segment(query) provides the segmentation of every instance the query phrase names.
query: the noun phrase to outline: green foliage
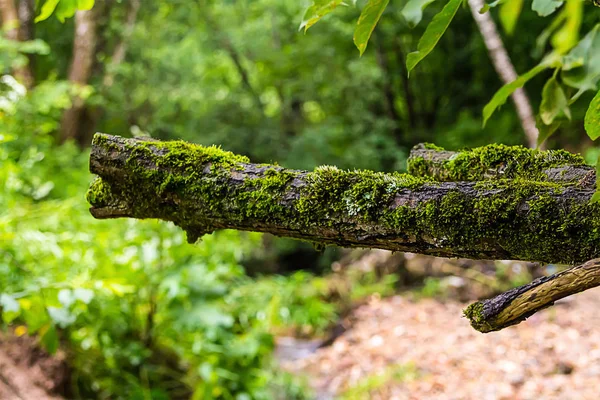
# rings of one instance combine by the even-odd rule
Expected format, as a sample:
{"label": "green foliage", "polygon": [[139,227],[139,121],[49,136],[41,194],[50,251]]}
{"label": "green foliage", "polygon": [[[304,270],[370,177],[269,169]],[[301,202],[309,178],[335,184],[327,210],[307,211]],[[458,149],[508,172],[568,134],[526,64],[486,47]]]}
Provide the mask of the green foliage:
{"label": "green foliage", "polygon": [[[393,294],[396,277],[357,273],[344,283],[303,272],[250,279],[243,273],[242,259],[261,245],[258,236],[222,231],[191,247],[175,227],[157,222],[95,221],[88,215],[83,194],[89,182],[87,153],[70,144],[54,147],[62,115],[75,96],[85,101],[85,122],[94,130],[120,134],[145,132],[162,139],[183,139],[208,145],[216,144],[263,163],[276,160],[286,167],[312,169],[317,165],[334,164],[343,169],[404,170],[408,149],[417,142],[431,141],[453,149],[496,142],[520,145],[519,123],[511,107],[496,108],[494,121],[482,129],[479,116],[481,105],[491,98],[499,82],[470,15],[456,11],[460,2],[411,1],[392,5],[381,19],[384,2],[363,2],[360,42],[363,52],[370,37],[378,41],[358,58],[349,37],[356,31],[360,10],[338,1],[312,0],[307,11],[299,1],[258,0],[229,2],[143,1],[122,62],[113,65],[111,54],[125,36],[128,2],[102,2],[98,24],[100,49],[95,55],[96,66],[88,86],[79,87],[66,82],[73,41],[72,16],[76,9],[90,9],[91,1],[53,0],[38,3],[37,40],[19,43],[0,37],[0,258],[0,305],[3,323],[38,336],[48,350],[63,346],[70,355],[74,398],[277,398],[303,398],[305,390],[272,364],[273,333],[323,334],[345,306],[370,293]],[[520,13],[520,0],[491,3],[500,6],[500,22],[515,37],[506,41],[517,70],[526,71],[534,62],[529,55],[553,52],[562,56],[554,82],[543,86],[550,74],[541,73],[528,82],[528,91],[542,94],[545,120],[539,119],[540,130],[552,131],[561,122],[561,135],[553,138],[551,145],[585,146],[580,128],[587,106],[570,101],[597,91],[597,18],[577,1],[568,1],[548,21],[531,12]],[[477,202],[477,214],[463,226],[459,195],[442,213],[425,207],[413,215],[406,208],[385,216],[385,221],[398,230],[413,217],[428,217],[418,233],[444,231],[453,240],[482,233],[464,228],[474,220],[481,230],[508,216],[506,210],[526,197],[528,188],[499,186],[508,196]],[[344,187],[328,170],[318,170],[311,195],[303,204],[307,215],[322,198],[332,199],[331,209],[345,207],[365,218],[378,217],[372,201],[385,201],[393,184],[411,184],[401,177],[384,183],[375,172],[368,184]],[[405,56],[421,36],[433,38],[427,50],[428,63],[421,63],[410,82],[405,80]],[[564,218],[567,222],[546,233],[549,247],[561,241],[560,232],[597,223],[585,207]],[[28,92],[9,74],[31,61],[37,85]],[[532,211],[556,220],[562,209],[545,199],[531,202]],[[263,200],[282,183],[272,177],[255,183],[261,189],[253,200]],[[535,257],[531,244],[492,229],[485,234],[508,236],[507,244]],[[295,33],[298,17],[304,10],[304,31],[335,9],[336,17],[312,28],[310,36]],[[456,30],[436,16],[428,29],[420,20],[429,21],[452,4]],[[114,72],[114,85],[103,85],[104,71]],[[573,122],[567,120],[561,91],[568,100]],[[269,207],[254,207],[248,213],[268,213]],[[592,235],[583,239],[593,248],[598,238]],[[345,172],[346,179],[359,176],[360,172]],[[427,282],[433,292],[439,282]],[[580,31],[588,34],[579,42]]]}
{"label": "green foliage", "polygon": [[571,102],[580,97],[584,92],[597,89],[600,78],[600,24],[597,24],[564,58],[562,64],[562,70],[561,77],[564,84],[579,90],[571,97]]}
{"label": "green foliage", "polygon": [[544,17],[549,15],[553,13],[563,4],[563,0],[533,0],[532,5],[532,9],[537,12],[540,16]]}
{"label": "green foliage", "polygon": [[[3,114],[0,138],[0,179],[3,183],[0,198],[0,312],[4,324],[23,326],[29,335],[39,335],[41,344],[50,352],[55,352],[60,343],[70,349],[73,398],[244,398],[271,399],[275,389],[295,393],[293,398],[304,398],[295,383],[271,367],[273,344],[270,322],[261,316],[270,301],[248,302],[254,293],[243,288],[250,284],[239,261],[258,244],[259,235],[226,231],[207,237],[197,246],[189,246],[175,227],[166,223],[127,221],[95,221],[89,215],[82,193],[88,182],[87,162],[89,155],[69,144],[55,150],[47,132],[25,132],[17,123],[28,116],[33,118],[31,124],[58,114],[40,115],[40,109],[29,108],[39,93],[33,92],[13,99],[11,113]],[[293,295],[290,301],[303,306]],[[325,305],[315,298],[315,307]]]}
{"label": "green foliage", "polygon": [[600,155],[598,155],[598,157],[596,161],[596,192],[595,192],[590,200],[591,203],[596,203],[600,202],[600,190],[598,190],[600,187]]}
{"label": "green foliage", "polygon": [[47,20],[53,13],[59,21],[63,22],[68,18],[72,18],[77,10],[90,10],[94,5],[95,0],[45,0],[41,8],[40,14],[35,18],[35,22],[39,22]]}
{"label": "green foliage", "polygon": [[423,15],[423,10],[430,4],[436,0],[409,0],[403,8],[401,13],[408,23],[410,27],[414,27],[419,24],[422,19]]}
{"label": "green foliage", "polygon": [[528,81],[540,73],[556,64],[556,56],[548,56],[541,63],[516,79],[512,82],[508,83],[495,93],[493,97],[483,109],[483,125],[485,126],[487,122],[497,108],[505,104],[507,99],[518,89],[523,87]]}
{"label": "green foliage", "polygon": [[369,0],[369,1],[362,11],[357,24],[354,34],[354,42],[359,50],[361,56],[366,49],[369,40],[373,31],[378,23],[381,16],[389,3],[389,0]]}
{"label": "green foliage", "polygon": [[0,35],[0,71],[8,71],[11,69],[22,67],[27,64],[27,55],[35,54],[44,55],[49,54],[50,50],[47,44],[41,40],[36,40],[20,42],[9,40]]}
{"label": "green foliage", "polygon": [[[282,331],[291,329],[298,335],[323,335],[337,317],[337,311],[335,305],[324,301],[328,295],[329,288],[326,278],[316,277],[309,273],[300,271],[295,273],[288,277],[281,276],[265,277],[255,280],[248,279],[236,289],[231,298],[231,302],[238,305],[247,315],[260,315],[272,329]],[[252,298],[252,303],[246,300]]]}
{"label": "green foliage", "polygon": [[[69,143],[56,149],[48,133],[55,129],[65,105],[63,82],[47,82],[30,92],[18,95],[6,94],[13,100],[5,108],[0,127],[0,181],[5,182],[0,191],[0,288],[0,313],[3,323],[18,327],[18,331],[39,336],[41,344],[52,353],[61,345],[69,350],[74,398],[209,398],[304,399],[307,391],[296,380],[277,370],[272,360],[273,332],[294,331],[302,335],[323,334],[336,319],[339,308],[348,304],[329,303],[329,282],[307,273],[262,278],[255,282],[246,276],[240,262],[259,242],[260,235],[226,231],[207,236],[196,246],[187,245],[180,230],[166,223],[128,220],[96,221],[89,216],[82,193],[90,178],[87,168],[89,152],[82,152]],[[368,276],[357,279],[356,290],[346,301],[377,292],[390,294],[395,281],[373,279]],[[201,156],[213,162],[248,161],[216,148],[209,148]]]}
{"label": "green foliage", "polygon": [[565,7],[561,12],[561,17],[564,16],[564,22],[561,28],[556,31],[552,37],[551,41],[555,51],[561,54],[565,53],[578,43],[579,37],[579,33],[582,22],[584,2],[580,0],[567,0]]}
{"label": "green foliage", "polygon": [[343,4],[342,0],[314,0],[312,5],[308,7],[304,14],[303,20],[300,26],[300,29],[304,29],[306,33],[306,31],[323,17],[331,12],[340,5]]}
{"label": "green foliage", "polygon": [[571,118],[571,114],[565,93],[562,87],[556,78],[557,77],[553,77],[547,81],[542,92],[542,101],[540,107],[540,115],[541,119],[545,125],[551,125],[554,121],[561,113],[570,120]]}
{"label": "green foliage", "polygon": [[585,120],[585,128],[588,135],[593,141],[600,137],[600,90],[594,98],[591,103],[586,113]]}
{"label": "green foliage", "polygon": [[523,4],[523,0],[507,0],[500,5],[499,16],[500,21],[505,32],[509,35],[513,34],[517,25],[517,22],[521,13]]}
{"label": "green foliage", "polygon": [[442,10],[442,11],[438,13],[427,27],[425,32],[419,41],[418,50],[409,54],[406,62],[408,73],[414,69],[416,65],[426,57],[434,48],[448,27],[450,23],[456,14],[463,0],[450,0]]}

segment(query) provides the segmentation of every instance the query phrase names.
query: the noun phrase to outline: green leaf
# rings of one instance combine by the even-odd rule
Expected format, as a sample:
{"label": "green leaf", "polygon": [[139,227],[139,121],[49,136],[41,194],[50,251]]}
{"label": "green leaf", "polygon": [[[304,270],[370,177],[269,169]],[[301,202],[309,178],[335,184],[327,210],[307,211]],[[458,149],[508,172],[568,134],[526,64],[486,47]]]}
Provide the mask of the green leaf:
{"label": "green leaf", "polygon": [[494,8],[500,5],[505,3],[508,0],[496,0],[491,3],[484,3],[483,7],[478,11],[480,13],[478,14],[483,14],[487,12],[492,8]]}
{"label": "green leaf", "polygon": [[59,342],[58,335],[55,327],[52,323],[42,329],[41,342],[46,351],[51,354],[54,354],[58,348]]}
{"label": "green leaf", "polygon": [[557,0],[533,0],[532,5],[532,9],[538,13],[538,15],[544,17],[550,15],[556,11],[563,3],[563,1]]}
{"label": "green leaf", "polygon": [[13,297],[7,294],[0,294],[0,304],[2,316],[2,320],[7,324],[8,324],[18,317],[20,313],[20,305],[17,300]]}
{"label": "green leaf", "polygon": [[407,55],[407,66],[408,74],[422,60],[430,53],[443,35],[457,12],[463,0],[450,0],[446,5],[433,19],[427,27],[425,32],[419,41],[418,50]]}
{"label": "green leaf", "polygon": [[94,5],[95,0],[46,0],[42,7],[40,14],[36,17],[35,22],[39,22],[44,20],[51,16],[54,13],[57,18],[62,22],[74,15],[77,10],[90,10]]}
{"label": "green leaf", "polygon": [[598,156],[598,158],[596,162],[596,191],[593,195],[589,201],[593,203],[600,202],[600,156]]}
{"label": "green leaf", "polygon": [[37,296],[30,299],[21,299],[20,303],[22,310],[22,315],[30,333],[34,334],[44,326],[50,322],[50,320],[43,304],[42,298]]}
{"label": "green leaf", "polygon": [[554,34],[551,41],[554,48],[559,54],[564,54],[575,46],[579,39],[579,33],[581,25],[583,13],[583,7],[584,3],[580,0],[567,0],[566,4],[561,13],[565,15],[565,22],[561,28]]}
{"label": "green leaf", "polygon": [[584,123],[585,129],[589,137],[593,140],[595,140],[600,137],[600,90],[594,98],[591,103],[586,113]]}
{"label": "green leaf", "polygon": [[45,20],[50,17],[55,10],[60,0],[46,0],[44,4],[43,4],[39,15],[35,18],[34,22],[39,22]]}
{"label": "green leaf", "polygon": [[353,39],[356,46],[359,50],[361,56],[366,49],[367,45],[372,33],[389,2],[389,0],[369,0],[369,1],[361,13],[355,30]]}
{"label": "green leaf", "polygon": [[559,13],[549,25],[548,27],[543,30],[536,40],[536,46],[533,52],[533,57],[538,58],[542,56],[545,52],[545,48],[550,37],[561,25],[566,19],[566,15],[563,13]]}
{"label": "green leaf", "polygon": [[499,18],[501,23],[504,30],[508,35],[513,35],[516,25],[518,19],[522,10],[523,0],[508,0],[501,5],[499,11]]}
{"label": "green leaf", "polygon": [[597,24],[563,59],[563,65],[561,74],[562,82],[566,85],[578,89],[577,93],[570,99],[573,101],[580,97],[583,93],[589,90],[597,90],[597,85],[600,80],[600,24]]}
{"label": "green leaf", "polygon": [[59,21],[64,23],[65,20],[74,16],[74,15],[77,10],[78,0],[61,0],[55,10],[55,15],[59,20]]}
{"label": "green leaf", "polygon": [[341,4],[342,4],[342,0],[313,0],[312,6],[309,6],[304,15],[303,20],[300,26],[300,30],[304,29],[306,33],[306,31],[323,17],[331,12]]}
{"label": "green leaf", "polygon": [[423,10],[430,4],[436,0],[409,0],[402,10],[401,13],[411,28],[415,27],[422,20],[423,14]]}
{"label": "green leaf", "polygon": [[483,126],[485,126],[488,120],[493,114],[496,109],[505,103],[509,96],[511,96],[514,91],[524,86],[524,84],[534,77],[554,64],[556,61],[555,57],[551,56],[545,58],[542,62],[512,82],[506,84],[498,90],[490,101],[483,109]]}
{"label": "green leaf", "polygon": [[562,113],[570,120],[571,116],[570,110],[568,104],[568,100],[560,84],[554,76],[548,80],[545,85],[542,92],[542,101],[540,107],[540,118],[545,125],[551,125],[557,117]]}
{"label": "green leaf", "polygon": [[538,130],[538,137],[536,143],[538,148],[559,128],[563,121],[563,120],[558,119],[552,122],[551,124],[547,125],[540,119],[542,118],[538,116],[536,119],[536,126]]}
{"label": "green leaf", "polygon": [[93,8],[95,1],[93,0],[78,0],[77,8],[80,10],[89,10]]}

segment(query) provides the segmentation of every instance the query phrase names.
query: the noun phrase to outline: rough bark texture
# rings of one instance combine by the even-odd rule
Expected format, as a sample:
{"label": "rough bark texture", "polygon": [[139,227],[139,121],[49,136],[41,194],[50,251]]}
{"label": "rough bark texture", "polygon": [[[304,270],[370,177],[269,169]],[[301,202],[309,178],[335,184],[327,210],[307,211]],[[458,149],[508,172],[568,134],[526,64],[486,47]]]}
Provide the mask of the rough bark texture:
{"label": "rough bark texture", "polygon": [[539,278],[528,284],[512,289],[493,298],[477,302],[469,306],[464,312],[465,316],[470,320],[472,326],[479,331],[485,333],[499,330],[519,323],[535,313],[554,304],[557,300],[595,287],[600,286],[600,259],[594,259],[583,264],[566,270],[553,275]]}
{"label": "rough bark texture", "polygon": [[[508,259],[575,264],[600,256],[600,205],[588,202],[594,189],[573,184],[521,179],[499,179],[476,182],[437,182],[429,178],[397,173],[387,174],[368,171],[343,171],[333,167],[318,167],[312,172],[292,170],[272,165],[250,163],[248,159],[213,147],[204,147],[186,143],[128,139],[98,133],[94,138],[90,163],[91,172],[100,176],[87,192],[92,214],[97,218],[158,218],[171,221],[186,230],[190,242],[217,229],[227,228],[265,232],[306,240],[325,245],[378,248],[450,257],[463,257],[477,259]],[[533,152],[534,158],[545,159],[549,153],[529,149],[492,146],[472,151],[480,156],[485,148]],[[556,164],[575,163],[581,158],[561,152]]]}

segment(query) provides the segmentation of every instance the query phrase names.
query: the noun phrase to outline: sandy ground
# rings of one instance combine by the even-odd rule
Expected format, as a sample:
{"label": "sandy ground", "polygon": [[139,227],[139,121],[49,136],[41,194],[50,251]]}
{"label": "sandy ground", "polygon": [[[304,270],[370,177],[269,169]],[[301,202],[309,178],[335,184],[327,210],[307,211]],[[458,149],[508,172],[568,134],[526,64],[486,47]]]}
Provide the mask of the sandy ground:
{"label": "sandy ground", "polygon": [[[508,399],[514,400],[537,399],[600,399],[600,288],[573,297],[535,315],[525,322],[499,332],[481,334],[472,329],[466,319],[461,317],[465,303],[441,302],[429,299],[416,302],[399,296],[381,300],[375,299],[357,309],[352,316],[355,320],[353,327],[336,340],[331,347],[323,348],[300,360],[283,362],[284,368],[297,374],[307,375],[319,399],[335,399],[368,381],[368,377],[388,375],[359,398],[382,399],[479,399],[483,400]],[[389,374],[395,370],[411,372]]]}
{"label": "sandy ground", "polygon": [[64,384],[67,373],[64,361],[65,355],[60,351],[55,355],[51,357],[35,345],[35,339],[25,336],[19,338],[0,333],[0,400],[57,400],[63,398],[52,393],[61,391],[60,385]]}

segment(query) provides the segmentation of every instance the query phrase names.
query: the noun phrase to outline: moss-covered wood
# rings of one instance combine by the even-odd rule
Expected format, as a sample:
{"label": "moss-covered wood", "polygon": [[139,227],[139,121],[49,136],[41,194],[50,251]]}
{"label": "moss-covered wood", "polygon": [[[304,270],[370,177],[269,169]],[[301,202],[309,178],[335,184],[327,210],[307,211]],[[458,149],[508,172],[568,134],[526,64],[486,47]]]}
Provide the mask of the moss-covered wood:
{"label": "moss-covered wood", "polygon": [[428,176],[438,181],[477,181],[489,179],[522,179],[569,184],[576,184],[582,187],[595,188],[595,169],[587,165],[582,157],[562,150],[543,151],[516,146],[508,146],[500,144],[495,144],[463,151],[449,151],[437,146],[426,144],[421,144],[414,147],[411,151],[408,163],[408,170],[412,175],[420,177]]}
{"label": "moss-covered wood", "polygon": [[566,270],[553,275],[539,278],[526,285],[512,289],[493,298],[477,302],[471,305],[464,311],[464,315],[468,318],[472,326],[477,330],[485,333],[500,330],[509,326],[517,324],[537,312],[554,304],[557,300],[595,287],[600,286],[600,259],[594,259],[583,264]]}
{"label": "moss-covered wood", "polygon": [[324,245],[378,248],[442,256],[481,259],[513,259],[575,264],[600,256],[600,205],[589,202],[593,189],[575,184],[538,181],[519,176],[514,179],[498,179],[475,182],[435,182],[431,177],[396,173],[388,174],[366,171],[345,171],[329,166],[318,167],[313,172],[292,170],[273,165],[253,164],[246,158],[212,147],[204,147],[187,143],[128,139],[98,133],[94,139],[90,162],[91,171],[100,176],[87,192],[92,214],[98,218],[132,217],[137,218],[157,218],[172,221],[186,231],[190,242],[217,229],[228,228],[266,232],[310,241]]}

